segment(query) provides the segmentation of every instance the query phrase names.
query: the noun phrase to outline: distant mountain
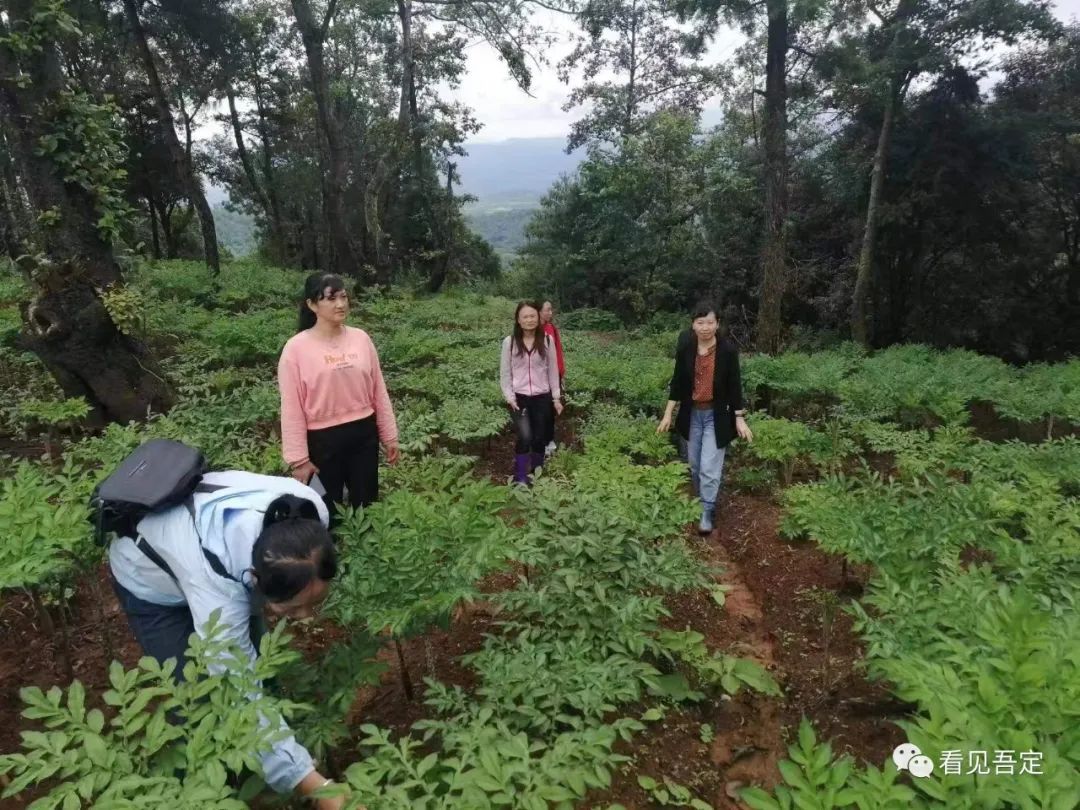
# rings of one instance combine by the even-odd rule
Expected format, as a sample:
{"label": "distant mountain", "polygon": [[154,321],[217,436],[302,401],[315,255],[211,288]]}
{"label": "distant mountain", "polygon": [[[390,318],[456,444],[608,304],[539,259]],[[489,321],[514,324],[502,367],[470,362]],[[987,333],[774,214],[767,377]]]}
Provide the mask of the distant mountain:
{"label": "distant mountain", "polygon": [[584,158],[582,149],[571,155],[565,153],[565,138],[518,138],[492,143],[466,144],[467,155],[459,160],[458,167],[462,190],[478,197],[481,204],[495,202],[494,197],[537,201],[560,176],[573,173]]}
{"label": "distant mountain", "polygon": [[530,205],[510,208],[495,208],[479,206],[467,206],[464,212],[469,227],[487,241],[500,253],[516,253],[525,241],[525,227],[531,219],[537,207],[535,200]]}
{"label": "distant mountain", "polygon": [[[458,159],[459,186],[457,192],[476,196],[478,201],[465,207],[465,215],[471,227],[502,252],[515,252],[524,243],[524,229],[541,198],[560,177],[573,174],[586,155],[583,149],[568,155],[565,151],[566,138],[517,138],[491,143],[466,144],[467,155]],[[254,227],[249,218],[229,214],[222,208],[228,197],[225,189],[208,184],[207,193],[220,228],[224,225],[229,237],[220,239],[236,253],[247,252],[253,248]],[[704,120],[703,125],[709,126],[714,121]]]}
{"label": "distant mountain", "polygon": [[227,248],[236,257],[243,257],[252,253],[257,247],[256,223],[250,215],[230,211],[220,205],[213,208],[213,214],[217,231],[218,242]]}
{"label": "distant mountain", "polygon": [[517,138],[499,142],[466,144],[467,155],[459,160],[458,169],[461,179],[461,191],[476,196],[477,201],[466,206],[465,215],[470,227],[489,242],[502,254],[513,254],[524,242],[524,230],[541,198],[560,177],[573,174],[584,157],[584,149],[568,155],[565,151],[565,138]]}

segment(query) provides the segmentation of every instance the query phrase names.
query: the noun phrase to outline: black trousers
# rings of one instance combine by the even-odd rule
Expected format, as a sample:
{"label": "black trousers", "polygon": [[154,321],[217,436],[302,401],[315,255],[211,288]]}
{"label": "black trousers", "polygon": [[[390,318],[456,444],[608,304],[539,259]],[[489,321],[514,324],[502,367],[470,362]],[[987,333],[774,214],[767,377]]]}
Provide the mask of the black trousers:
{"label": "black trousers", "polygon": [[[173,657],[178,662],[173,676],[176,681],[182,681],[189,637],[195,632],[194,621],[189,608],[186,604],[171,606],[154,604],[138,598],[111,577],[112,586],[131,629],[144,654],[153,658],[160,664]],[[261,615],[252,615],[250,627],[251,641],[257,652],[263,636],[266,632],[266,625]]]}
{"label": "black trousers", "polygon": [[[551,403],[552,410],[549,422],[545,444],[545,447],[555,441],[555,427],[557,416],[554,410],[554,401],[553,397]],[[565,389],[563,386],[563,378],[560,376],[560,388],[565,398]]]}
{"label": "black trousers", "polygon": [[515,453],[519,454],[532,453],[543,453],[553,429],[554,409],[553,399],[550,393],[531,396],[517,394],[515,398],[520,409],[512,414],[516,434]]}
{"label": "black trousers", "polygon": [[375,416],[323,429],[307,431],[309,459],[319,470],[318,477],[326,491],[324,499],[333,516],[335,505],[344,503],[344,491],[348,490],[349,504],[353,507],[369,506],[378,499],[379,483],[378,479],[379,441]]}

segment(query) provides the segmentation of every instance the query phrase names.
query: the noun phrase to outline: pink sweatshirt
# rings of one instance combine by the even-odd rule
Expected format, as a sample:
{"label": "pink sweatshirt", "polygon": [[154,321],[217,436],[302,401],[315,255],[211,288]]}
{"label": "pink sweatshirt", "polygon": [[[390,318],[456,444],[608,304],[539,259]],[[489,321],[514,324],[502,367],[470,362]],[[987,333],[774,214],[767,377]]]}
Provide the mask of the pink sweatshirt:
{"label": "pink sweatshirt", "polygon": [[380,442],[386,444],[397,440],[397,425],[375,347],[369,335],[361,329],[346,326],[344,336],[332,344],[316,336],[309,330],[299,332],[286,343],[278,364],[278,381],[281,398],[281,428],[284,459],[291,467],[308,460],[307,431],[326,428],[365,418],[375,414]]}
{"label": "pink sweatshirt", "polygon": [[554,399],[561,398],[558,365],[554,343],[550,336],[544,335],[545,343],[545,355],[543,359],[536,350],[523,353],[519,353],[513,343],[512,337],[508,336],[503,340],[500,367],[500,379],[502,392],[507,402],[515,402],[515,394],[530,395],[537,395],[551,392]]}

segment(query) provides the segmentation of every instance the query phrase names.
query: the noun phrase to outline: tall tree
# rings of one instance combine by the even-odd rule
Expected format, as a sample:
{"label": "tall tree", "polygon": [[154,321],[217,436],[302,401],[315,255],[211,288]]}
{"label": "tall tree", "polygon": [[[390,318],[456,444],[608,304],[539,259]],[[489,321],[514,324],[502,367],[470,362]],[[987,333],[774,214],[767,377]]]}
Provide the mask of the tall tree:
{"label": "tall tree", "polygon": [[1013,44],[1022,36],[1052,31],[1057,27],[1048,10],[1048,0],[1003,0],[993,3],[956,4],[947,0],[898,0],[881,4],[867,3],[867,17],[851,16],[853,20],[867,19],[865,27],[842,38],[831,58],[823,62],[837,83],[834,92],[838,100],[873,105],[880,117],[870,175],[870,185],[851,306],[851,335],[864,346],[872,343],[872,297],[880,211],[888,170],[893,130],[911,86],[917,78],[938,76],[960,67],[995,43]]}
{"label": "tall tree", "polygon": [[[762,129],[763,155],[763,198],[764,230],[760,259],[760,278],[756,333],[756,343],[765,351],[777,351],[781,339],[783,302],[787,284],[787,252],[789,151],[788,146],[788,88],[789,52],[795,47],[799,31],[823,13],[825,5],[814,0],[765,0],[759,3],[748,0],[678,0],[676,5],[681,15],[700,18],[706,21],[708,30],[715,30],[721,22],[736,25],[754,36],[764,29],[765,71],[765,111]],[[758,40],[755,36],[751,47],[756,47]]]}
{"label": "tall tree", "polygon": [[761,279],[757,326],[757,343],[759,348],[767,352],[779,351],[782,322],[782,306],[787,278],[786,224],[788,213],[788,181],[787,54],[789,43],[787,0],[766,0],[767,13],[765,111],[763,132],[764,150],[764,235],[761,262]]}
{"label": "tall tree", "polygon": [[185,129],[187,133],[187,147],[181,144],[176,133],[176,126],[169,101],[162,83],[154,55],[140,17],[138,0],[124,0],[124,8],[136,50],[143,65],[150,88],[163,138],[171,159],[177,180],[183,188],[200,221],[205,259],[212,273],[217,274],[221,267],[214,218],[204,192],[201,179],[196,172],[191,158],[190,141],[190,121],[185,114]]}
{"label": "tall tree", "polygon": [[122,421],[144,417],[149,410],[162,410],[172,403],[172,393],[143,344],[117,326],[106,303],[122,280],[110,244],[121,232],[128,213],[122,192],[123,156],[115,108],[97,100],[67,80],[70,65],[65,63],[59,45],[77,43],[81,30],[62,5],[34,0],[5,0],[0,17],[0,125],[13,161],[13,178],[34,212],[33,226],[21,239],[32,250],[20,263],[35,294],[25,308],[21,344],[39,356],[68,396],[84,396],[99,418]]}
{"label": "tall tree", "polygon": [[564,111],[586,106],[589,110],[572,125],[566,150],[572,151],[584,145],[605,143],[617,146],[624,138],[640,133],[647,118],[658,110],[698,114],[705,100],[717,93],[721,74],[717,69],[697,63],[708,42],[700,31],[687,32],[677,25],[668,8],[661,0],[617,0],[585,4],[577,16],[582,30],[572,51],[558,65],[560,79],[568,84],[580,72],[583,80],[571,89]]}
{"label": "tall tree", "polygon": [[338,7],[338,0],[328,0],[319,20],[309,0],[290,0],[307,59],[309,77],[318,115],[317,119],[323,158],[322,186],[325,214],[329,229],[331,253],[330,258],[331,267],[342,275],[358,275],[361,271],[361,257],[351,240],[345,212],[345,190],[348,168],[345,139],[340,120],[331,98],[330,81],[325,58],[325,44]]}

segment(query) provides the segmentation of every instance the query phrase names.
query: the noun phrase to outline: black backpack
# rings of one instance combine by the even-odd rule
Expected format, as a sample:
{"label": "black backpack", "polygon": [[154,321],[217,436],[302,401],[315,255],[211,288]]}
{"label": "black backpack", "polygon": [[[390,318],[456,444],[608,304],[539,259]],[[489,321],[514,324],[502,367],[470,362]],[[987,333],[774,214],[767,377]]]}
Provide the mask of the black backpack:
{"label": "black backpack", "polygon": [[114,533],[120,536],[135,536],[137,523],[147,515],[182,503],[193,494],[207,469],[207,463],[203,452],[177,441],[162,439],[153,439],[142,444],[133,452],[103,481],[95,489],[90,503],[96,530],[95,536],[98,543],[104,546],[108,533]]}
{"label": "black backpack", "polygon": [[132,453],[103,481],[95,489],[90,503],[98,543],[104,546],[108,533],[133,538],[140,551],[179,584],[176,575],[145,539],[138,535],[137,524],[146,515],[184,504],[191,516],[203,555],[216,573],[235,582],[218,558],[203,546],[195,515],[194,493],[220,491],[220,486],[200,483],[208,467],[204,453],[175,440],[155,439],[143,443]]}

